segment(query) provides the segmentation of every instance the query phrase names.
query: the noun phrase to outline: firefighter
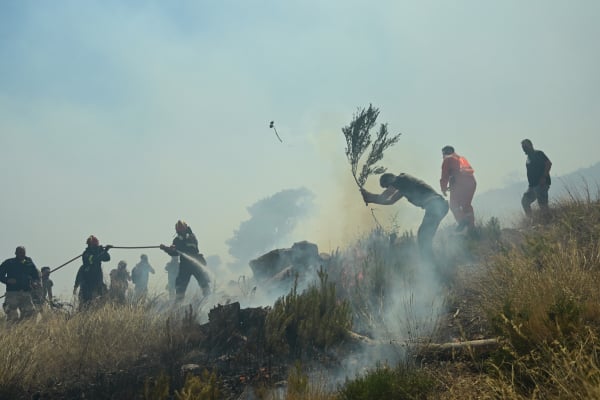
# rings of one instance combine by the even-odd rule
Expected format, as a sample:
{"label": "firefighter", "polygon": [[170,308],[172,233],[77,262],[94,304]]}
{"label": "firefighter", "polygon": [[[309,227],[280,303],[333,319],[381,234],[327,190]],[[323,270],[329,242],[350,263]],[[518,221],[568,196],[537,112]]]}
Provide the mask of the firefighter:
{"label": "firefighter", "polygon": [[0,281],[6,285],[5,301],[3,307],[7,317],[7,321],[13,322],[33,316],[35,310],[32,298],[32,287],[40,287],[40,273],[30,257],[26,257],[26,249],[22,246],[18,246],[15,251],[15,257],[5,260],[0,266]]}
{"label": "firefighter", "polygon": [[418,230],[417,239],[421,256],[426,261],[433,261],[432,241],[441,220],[446,216],[449,207],[447,201],[430,186],[424,182],[410,175],[402,173],[398,175],[387,173],[383,173],[380,178],[380,186],[386,190],[379,194],[373,194],[362,188],[361,191],[365,203],[372,203],[384,205],[390,205],[404,197],[412,204],[425,210],[425,214]]}
{"label": "firefighter", "polygon": [[87,247],[82,255],[82,259],[83,263],[77,273],[73,293],[75,296],[79,287],[80,310],[90,305],[94,300],[98,299],[108,292],[104,281],[101,263],[110,261],[110,256],[108,252],[112,245],[101,246],[98,238],[91,234],[86,241]]}
{"label": "firefighter", "polygon": [[202,266],[206,266],[206,262],[203,255],[199,252],[197,239],[191,229],[186,222],[179,220],[175,226],[177,236],[173,239],[172,246],[167,246],[161,243],[160,248],[171,256],[175,256],[179,255],[179,272],[176,278],[175,283],[176,301],[180,302],[184,300],[186,290],[192,275],[194,276],[202,290],[204,296],[210,295],[210,280],[208,275]]}
{"label": "firefighter", "polygon": [[449,207],[457,223],[456,232],[464,232],[467,228],[470,232],[474,227],[474,211],[471,203],[476,189],[476,182],[473,169],[465,157],[458,155],[452,146],[446,146],[442,148],[443,159],[440,186],[442,192],[445,197],[450,190]]}

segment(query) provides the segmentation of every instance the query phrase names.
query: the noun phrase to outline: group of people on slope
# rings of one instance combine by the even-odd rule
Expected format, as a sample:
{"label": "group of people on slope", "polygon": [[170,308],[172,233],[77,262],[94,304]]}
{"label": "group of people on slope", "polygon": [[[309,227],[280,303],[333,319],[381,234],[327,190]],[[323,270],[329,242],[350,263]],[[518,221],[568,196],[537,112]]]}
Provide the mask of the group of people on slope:
{"label": "group of people on slope", "polygon": [[[142,254],[139,261],[129,274],[126,261],[119,261],[117,268],[110,271],[110,288],[104,282],[102,264],[111,260],[109,252],[111,245],[102,246],[97,236],[91,235],[86,240],[86,248],[81,256],[82,263],[76,275],[73,294],[78,295],[80,309],[84,309],[105,296],[119,303],[124,303],[129,281],[135,285],[134,296],[143,297],[148,289],[149,274],[155,272],[146,255]],[[27,257],[25,247],[19,245],[15,251],[15,257],[5,260],[0,266],[0,281],[6,285],[6,292],[3,307],[8,321],[15,321],[33,316],[37,307],[33,305],[52,300],[52,282],[49,278],[50,267],[43,267],[41,273],[30,257]],[[203,255],[199,252],[197,238],[185,221],[178,220],[175,227],[177,235],[169,246],[163,244],[159,247],[173,258],[165,267],[169,281],[167,286],[171,298],[178,302],[182,302],[192,275],[196,279],[204,296],[210,295],[210,277],[203,267],[207,265]],[[40,295],[42,300],[37,300]]]}
{"label": "group of people on slope", "polygon": [[[443,146],[442,151],[443,160],[440,187],[443,197],[423,181],[404,173],[397,175],[385,173],[380,176],[379,184],[385,190],[378,195],[361,188],[361,192],[365,203],[392,205],[404,196],[411,204],[426,210],[417,234],[417,240],[422,259],[433,260],[432,240],[442,219],[451,210],[457,222],[457,231],[469,231],[473,229],[475,221],[473,208],[471,204],[476,188],[476,182],[473,169],[466,158],[457,154],[452,146]],[[106,286],[103,279],[102,263],[110,260],[110,245],[101,246],[98,238],[92,235],[86,241],[87,247],[81,256],[82,262],[75,279],[74,294],[79,290],[80,306],[84,308],[108,292],[115,301],[124,302],[129,280],[134,283],[136,295],[142,296],[146,293],[149,275],[155,272],[145,255],[141,255],[141,261],[135,266],[130,276],[125,260],[118,263],[118,267],[110,272],[110,290]],[[6,285],[6,297],[3,307],[8,319],[12,321],[30,316],[35,312],[34,299],[40,302],[52,299],[52,282],[49,278],[50,268],[45,266],[40,273],[22,245],[15,249],[15,257],[5,260],[0,266],[0,281]],[[180,219],[175,225],[176,236],[170,246],[161,244],[160,248],[173,258],[165,268],[168,273],[168,288],[170,296],[178,302],[182,301],[192,276],[196,279],[205,297],[210,293],[210,279],[205,269],[206,261],[198,248],[198,241],[191,228]],[[526,164],[528,187],[521,200],[523,209],[528,216],[532,215],[531,204],[536,201],[543,212],[548,212],[548,191],[551,181],[549,174],[552,164],[543,151],[535,150],[530,139],[525,139],[520,143],[527,158]],[[449,203],[445,198],[450,191]]]}
{"label": "group of people on slope", "polygon": [[149,275],[155,273],[154,268],[150,265],[147,254],[142,254],[138,263],[134,267],[130,273],[127,269],[127,262],[123,260],[119,261],[116,269],[111,270],[109,275],[110,279],[110,285],[108,289],[109,297],[117,303],[122,304],[126,303],[126,296],[130,281],[134,286],[134,298],[139,299],[144,297],[148,290]]}
{"label": "group of people on slope", "polygon": [[[468,232],[473,230],[475,223],[474,211],[471,203],[476,189],[477,184],[474,175],[474,170],[466,158],[456,153],[453,146],[443,146],[442,151],[443,162],[440,183],[440,188],[444,197],[423,181],[404,173],[397,175],[385,173],[380,176],[380,186],[386,190],[377,195],[361,188],[361,193],[365,202],[386,205],[391,205],[403,197],[412,204],[425,210],[425,214],[417,233],[417,240],[422,258],[429,261],[433,259],[432,243],[437,227],[450,209],[457,223],[456,231],[461,232]],[[528,189],[523,195],[521,201],[523,209],[527,216],[531,217],[532,213],[531,204],[536,201],[543,213],[548,213],[548,192],[551,181],[549,174],[552,164],[543,151],[535,150],[530,139],[524,139],[521,143],[522,149],[527,156],[526,165],[528,184]],[[450,191],[449,202],[444,199]]]}
{"label": "group of people on slope", "polygon": [[[111,298],[121,303],[125,302],[126,293],[129,280],[135,285],[134,294],[137,299],[146,295],[148,288],[149,275],[156,272],[148,261],[148,256],[142,253],[140,262],[132,269],[131,274],[127,270],[127,265],[126,261],[120,261],[116,269],[112,270],[110,274],[110,287],[108,291],[102,277],[101,262],[110,261],[109,251],[111,246],[101,246],[98,239],[92,235],[87,240],[87,247],[82,256],[83,264],[79,270],[75,281],[74,294],[79,290],[80,305],[84,307],[94,300],[108,292]],[[176,236],[170,246],[162,244],[159,247],[173,258],[165,267],[169,277],[167,287],[171,298],[178,302],[183,300],[191,277],[194,276],[202,290],[203,295],[207,296],[210,292],[210,279],[204,267],[206,263],[203,255],[199,252],[197,239],[192,230],[186,222],[179,220],[175,225]]]}

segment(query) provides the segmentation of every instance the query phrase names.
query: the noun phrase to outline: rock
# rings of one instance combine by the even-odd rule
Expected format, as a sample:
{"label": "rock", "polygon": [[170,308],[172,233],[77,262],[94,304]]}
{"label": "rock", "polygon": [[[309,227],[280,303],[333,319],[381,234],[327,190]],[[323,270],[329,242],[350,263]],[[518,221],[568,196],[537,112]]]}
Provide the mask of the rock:
{"label": "rock", "polygon": [[249,264],[256,280],[263,283],[272,279],[279,281],[288,276],[293,276],[295,272],[301,275],[310,268],[317,268],[327,262],[327,258],[323,257],[319,254],[317,245],[307,241],[301,241],[293,244],[291,248],[277,249],[271,251],[249,262]]}

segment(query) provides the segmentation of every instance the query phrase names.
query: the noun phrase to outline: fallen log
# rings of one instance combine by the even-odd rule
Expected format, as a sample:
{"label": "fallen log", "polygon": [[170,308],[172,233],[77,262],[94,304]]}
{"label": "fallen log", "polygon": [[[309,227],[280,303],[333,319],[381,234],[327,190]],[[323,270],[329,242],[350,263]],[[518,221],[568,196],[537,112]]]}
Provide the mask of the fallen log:
{"label": "fallen log", "polygon": [[422,344],[416,347],[416,353],[417,358],[442,359],[453,359],[460,356],[479,357],[497,349],[502,344],[497,338],[491,338],[489,339],[482,339],[458,342],[440,343],[442,344],[432,343]]}
{"label": "fallen log", "polygon": [[443,344],[431,343],[421,345],[422,348],[432,351],[438,351],[453,350],[469,348],[497,348],[500,344],[498,339],[493,338],[491,339],[483,339],[467,341],[442,343]]}
{"label": "fallen log", "polygon": [[422,358],[453,358],[459,355],[478,355],[492,351],[497,349],[501,344],[500,340],[496,338],[483,339],[442,343],[433,343],[421,341],[395,340],[397,339],[385,340],[375,340],[348,330],[348,338],[355,342],[371,346],[376,346],[393,345],[412,348],[417,357]]}

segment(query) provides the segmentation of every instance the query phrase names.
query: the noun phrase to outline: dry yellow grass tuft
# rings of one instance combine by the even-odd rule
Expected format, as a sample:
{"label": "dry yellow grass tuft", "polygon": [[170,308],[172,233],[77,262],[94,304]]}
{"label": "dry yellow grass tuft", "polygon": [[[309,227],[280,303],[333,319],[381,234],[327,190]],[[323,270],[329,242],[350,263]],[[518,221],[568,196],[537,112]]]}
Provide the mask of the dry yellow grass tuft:
{"label": "dry yellow grass tuft", "polygon": [[41,389],[47,386],[62,384],[92,382],[96,374],[108,371],[117,371],[131,366],[145,354],[154,354],[164,346],[166,333],[164,317],[151,313],[141,305],[122,307],[107,304],[84,313],[78,313],[68,317],[58,314],[46,313],[40,321],[28,320],[12,326],[4,326],[0,335],[0,357],[3,361],[0,365],[0,381],[3,387],[23,388],[29,390]]}

